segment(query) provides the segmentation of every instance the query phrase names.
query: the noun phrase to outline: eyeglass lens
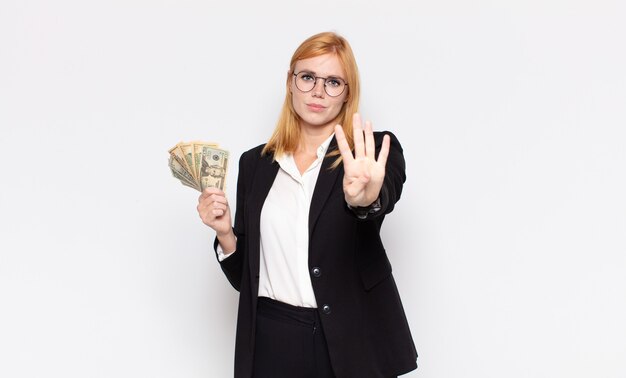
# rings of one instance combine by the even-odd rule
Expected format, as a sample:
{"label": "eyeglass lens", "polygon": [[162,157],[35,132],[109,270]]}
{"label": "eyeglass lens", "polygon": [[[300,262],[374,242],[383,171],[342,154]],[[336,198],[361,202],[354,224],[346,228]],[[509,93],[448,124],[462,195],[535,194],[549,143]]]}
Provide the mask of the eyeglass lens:
{"label": "eyeglass lens", "polygon": [[315,87],[317,80],[321,79],[324,80],[324,87],[325,91],[329,96],[334,97],[341,95],[345,89],[346,83],[341,78],[333,77],[324,78],[320,77],[316,77],[313,73],[303,71],[297,74],[295,83],[297,88],[303,92],[309,92]]}

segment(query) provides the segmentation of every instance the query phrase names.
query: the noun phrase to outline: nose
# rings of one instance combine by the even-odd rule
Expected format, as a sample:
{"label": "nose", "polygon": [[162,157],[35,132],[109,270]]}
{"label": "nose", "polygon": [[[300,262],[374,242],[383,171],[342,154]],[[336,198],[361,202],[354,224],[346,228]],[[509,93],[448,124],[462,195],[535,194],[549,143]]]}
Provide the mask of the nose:
{"label": "nose", "polygon": [[318,97],[323,97],[325,93],[325,87],[324,89],[325,83],[325,79],[323,78],[316,78],[315,83],[313,90],[313,94]]}

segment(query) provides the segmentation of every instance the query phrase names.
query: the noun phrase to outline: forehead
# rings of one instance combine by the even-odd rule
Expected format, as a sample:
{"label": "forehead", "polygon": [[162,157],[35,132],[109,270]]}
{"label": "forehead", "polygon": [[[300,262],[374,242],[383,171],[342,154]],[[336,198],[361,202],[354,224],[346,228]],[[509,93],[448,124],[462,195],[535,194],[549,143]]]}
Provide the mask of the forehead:
{"label": "forehead", "polygon": [[333,54],[325,54],[320,56],[299,60],[295,63],[295,72],[308,71],[315,73],[316,75],[325,77],[330,76],[338,76],[344,78],[346,77],[345,71],[337,55]]}

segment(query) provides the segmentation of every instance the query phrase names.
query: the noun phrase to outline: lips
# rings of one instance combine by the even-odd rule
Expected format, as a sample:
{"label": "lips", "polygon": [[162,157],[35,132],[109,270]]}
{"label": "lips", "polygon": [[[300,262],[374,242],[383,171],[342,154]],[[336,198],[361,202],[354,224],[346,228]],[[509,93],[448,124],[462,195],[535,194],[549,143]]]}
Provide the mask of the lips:
{"label": "lips", "polygon": [[310,104],[306,104],[307,108],[312,111],[317,112],[325,111],[326,107],[319,104],[313,103],[308,103]]}

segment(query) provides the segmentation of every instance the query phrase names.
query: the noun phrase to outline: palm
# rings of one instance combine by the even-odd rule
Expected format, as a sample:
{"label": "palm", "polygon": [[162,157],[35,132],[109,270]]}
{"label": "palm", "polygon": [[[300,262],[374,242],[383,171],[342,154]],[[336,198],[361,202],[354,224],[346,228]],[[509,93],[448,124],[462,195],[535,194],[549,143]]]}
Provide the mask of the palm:
{"label": "palm", "polygon": [[355,114],[353,118],[354,140],[354,156],[350,149],[342,127],[337,125],[335,129],[337,141],[343,160],[344,170],[343,186],[345,198],[348,204],[352,206],[368,206],[378,198],[383,182],[385,175],[385,166],[389,150],[389,137],[385,136],[383,140],[383,144],[377,160],[376,161],[374,140],[372,128],[370,123],[366,121],[365,128],[362,127],[361,119],[359,115]]}

